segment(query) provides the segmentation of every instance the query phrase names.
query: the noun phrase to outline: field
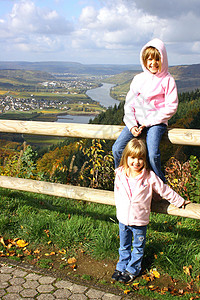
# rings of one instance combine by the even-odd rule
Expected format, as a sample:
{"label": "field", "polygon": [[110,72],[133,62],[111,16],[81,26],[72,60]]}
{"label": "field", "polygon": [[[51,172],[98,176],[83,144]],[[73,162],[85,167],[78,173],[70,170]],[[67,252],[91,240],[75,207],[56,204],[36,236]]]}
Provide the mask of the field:
{"label": "field", "polygon": [[[0,189],[0,203],[1,207],[0,224],[0,232],[1,238],[0,255],[19,261],[23,261],[32,265],[45,268],[66,276],[75,276],[77,280],[85,280],[93,283],[126,291],[129,290],[130,296],[133,292],[142,295],[147,295],[153,299],[197,299],[199,287],[200,235],[200,225],[198,220],[189,219],[158,214],[152,214],[147,234],[147,240],[142,273],[132,285],[110,284],[110,278],[117,262],[119,241],[118,234],[118,224],[115,214],[115,206],[103,205],[80,201],[16,191]],[[21,240],[22,246],[14,246],[16,240]]]}

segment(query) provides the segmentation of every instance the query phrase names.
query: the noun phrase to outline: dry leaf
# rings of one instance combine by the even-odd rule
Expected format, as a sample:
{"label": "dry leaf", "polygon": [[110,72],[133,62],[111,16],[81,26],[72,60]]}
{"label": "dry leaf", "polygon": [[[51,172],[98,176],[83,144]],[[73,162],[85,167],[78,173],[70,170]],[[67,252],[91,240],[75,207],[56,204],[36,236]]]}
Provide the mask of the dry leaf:
{"label": "dry leaf", "polygon": [[5,245],[3,237],[0,237],[0,241],[3,246],[6,247],[6,245]]}
{"label": "dry leaf", "polygon": [[49,230],[44,230],[45,234],[46,232],[47,237],[49,237]]}
{"label": "dry leaf", "polygon": [[188,266],[184,266],[183,269],[185,274],[191,276],[191,272],[192,266],[190,265],[191,266],[186,267]]}
{"label": "dry leaf", "polygon": [[147,281],[147,282],[151,281],[150,277],[148,275],[144,275],[141,277]]}
{"label": "dry leaf", "polygon": [[129,294],[130,292],[130,290],[124,290],[124,294]]}
{"label": "dry leaf", "polygon": [[71,264],[76,262],[77,261],[75,257],[71,257],[73,258],[69,258],[67,262],[69,263],[67,264]]}
{"label": "dry leaf", "polygon": [[160,278],[160,273],[155,269],[151,269],[150,272],[151,277],[152,275],[156,278]]}
{"label": "dry leaf", "polygon": [[34,254],[36,254],[40,253],[40,250],[38,249],[37,248],[34,252]]}
{"label": "dry leaf", "polygon": [[55,255],[55,252],[51,252],[50,255]]}
{"label": "dry leaf", "polygon": [[17,244],[18,247],[23,248],[29,244],[30,243],[27,243],[23,240],[18,240],[16,244]]}
{"label": "dry leaf", "polygon": [[58,251],[60,252],[58,253],[62,254],[66,254],[66,250],[64,249]]}
{"label": "dry leaf", "polygon": [[31,255],[31,251],[30,251],[26,249],[26,250],[23,251],[24,254],[28,256]]}
{"label": "dry leaf", "polygon": [[153,273],[153,274],[155,277],[156,278],[160,278],[160,273],[158,271],[154,270]]}

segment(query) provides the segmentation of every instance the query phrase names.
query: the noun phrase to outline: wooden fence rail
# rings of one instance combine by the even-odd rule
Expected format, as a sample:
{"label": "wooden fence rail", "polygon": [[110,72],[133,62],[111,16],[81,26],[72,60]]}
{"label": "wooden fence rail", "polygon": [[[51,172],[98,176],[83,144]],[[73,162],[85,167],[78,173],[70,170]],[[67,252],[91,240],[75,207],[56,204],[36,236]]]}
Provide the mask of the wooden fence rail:
{"label": "wooden fence rail", "polygon": [[[65,137],[95,138],[100,139],[105,139],[116,140],[122,130],[125,126],[111,125],[82,124],[70,123],[41,122],[28,121],[2,120],[0,120],[0,132],[15,133],[29,134],[38,135],[45,135]],[[165,139],[168,139],[171,143],[176,144],[200,146],[200,130],[194,129],[186,129],[172,128],[174,129],[169,129],[165,135]]]}
{"label": "wooden fence rail", "polygon": [[[0,120],[0,132],[19,133],[26,134],[43,135],[72,137],[89,138],[109,139],[114,140],[118,137],[124,126],[110,125],[78,124],[72,123],[64,123],[44,122],[24,121],[4,120]],[[68,198],[100,203],[110,205],[114,205],[114,192],[109,191],[87,188],[76,186],[60,184],[34,180],[17,178],[5,176],[0,176],[0,187],[44,194]],[[200,219],[200,204],[192,203],[188,204],[185,209],[179,209],[168,203],[168,201],[163,200],[160,202],[152,202],[152,211],[159,213],[161,213],[198,219]],[[165,135],[165,139],[174,144],[200,146],[200,130],[194,129],[178,129],[169,129]]]}

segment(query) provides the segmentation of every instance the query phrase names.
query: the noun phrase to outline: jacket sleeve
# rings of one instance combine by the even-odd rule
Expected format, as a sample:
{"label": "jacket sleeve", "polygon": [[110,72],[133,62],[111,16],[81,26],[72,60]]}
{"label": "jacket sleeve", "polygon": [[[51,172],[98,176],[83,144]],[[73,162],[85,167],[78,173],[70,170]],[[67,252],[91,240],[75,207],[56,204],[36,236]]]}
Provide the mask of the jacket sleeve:
{"label": "jacket sleeve", "polygon": [[152,171],[151,172],[151,178],[153,185],[153,190],[169,202],[177,207],[181,207],[184,204],[185,200],[171,188],[166,184]]}
{"label": "jacket sleeve", "polygon": [[135,88],[136,77],[135,76],[131,83],[129,92],[127,94],[125,103],[124,108],[124,116],[123,120],[125,124],[128,128],[129,130],[133,127],[138,125],[135,114],[135,110],[133,106],[133,103],[135,95],[136,95]]}
{"label": "jacket sleeve", "polygon": [[154,125],[163,123],[167,124],[169,119],[176,113],[178,106],[178,96],[176,84],[174,78],[170,76],[166,78],[164,83],[165,87],[164,86],[165,92],[165,106],[157,110],[152,114],[146,118],[145,126],[148,127]]}

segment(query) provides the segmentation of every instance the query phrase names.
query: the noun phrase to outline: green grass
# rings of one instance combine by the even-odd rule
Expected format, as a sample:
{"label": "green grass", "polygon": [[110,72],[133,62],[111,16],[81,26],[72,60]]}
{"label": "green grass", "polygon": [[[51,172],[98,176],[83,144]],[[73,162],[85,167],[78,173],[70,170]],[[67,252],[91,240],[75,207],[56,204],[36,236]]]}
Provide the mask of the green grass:
{"label": "green grass", "polygon": [[[58,249],[66,249],[68,254],[73,255],[76,249],[82,249],[88,254],[97,259],[108,259],[111,261],[117,261],[118,257],[119,238],[118,237],[118,222],[115,216],[115,206],[104,205],[43,195],[24,192],[0,189],[0,205],[1,209],[0,220],[0,234],[5,238],[19,238],[29,242],[29,249],[47,246],[49,241]],[[144,269],[149,270],[154,267],[162,274],[168,273],[172,277],[189,283],[192,279],[198,284],[196,279],[199,274],[200,250],[200,224],[198,220],[152,213],[150,222],[147,233],[147,239],[143,264],[144,264]],[[188,267],[192,266],[191,278],[184,273],[184,267]],[[48,259],[41,262],[47,268],[50,262]],[[169,299],[162,296],[157,295],[158,299]]]}

